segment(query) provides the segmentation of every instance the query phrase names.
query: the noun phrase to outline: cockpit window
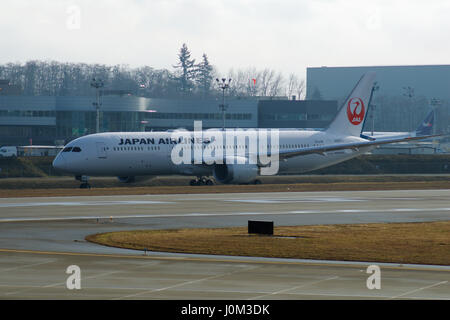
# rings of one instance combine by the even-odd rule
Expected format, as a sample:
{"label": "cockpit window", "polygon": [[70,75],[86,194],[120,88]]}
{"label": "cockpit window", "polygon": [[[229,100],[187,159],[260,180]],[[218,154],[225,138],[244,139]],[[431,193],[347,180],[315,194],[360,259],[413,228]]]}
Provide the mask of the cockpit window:
{"label": "cockpit window", "polygon": [[73,147],[72,152],[81,152],[81,148],[77,147]]}
{"label": "cockpit window", "polygon": [[72,147],[67,147],[63,149],[63,152],[71,152],[72,151]]}

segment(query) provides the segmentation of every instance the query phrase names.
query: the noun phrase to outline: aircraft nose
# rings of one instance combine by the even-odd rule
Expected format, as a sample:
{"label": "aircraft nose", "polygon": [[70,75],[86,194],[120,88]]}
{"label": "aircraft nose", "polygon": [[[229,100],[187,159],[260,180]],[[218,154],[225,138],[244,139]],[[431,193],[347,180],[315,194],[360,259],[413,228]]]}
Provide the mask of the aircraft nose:
{"label": "aircraft nose", "polygon": [[60,153],[59,155],[57,155],[52,164],[54,168],[58,169],[63,170],[66,168],[66,162],[64,158]]}

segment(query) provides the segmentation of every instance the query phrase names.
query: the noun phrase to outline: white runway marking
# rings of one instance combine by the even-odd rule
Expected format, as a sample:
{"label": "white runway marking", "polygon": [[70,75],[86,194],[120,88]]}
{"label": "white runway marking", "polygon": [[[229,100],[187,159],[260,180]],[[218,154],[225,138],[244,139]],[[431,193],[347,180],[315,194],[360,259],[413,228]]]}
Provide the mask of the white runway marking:
{"label": "white runway marking", "polygon": [[450,208],[386,208],[384,209],[371,210],[365,209],[343,209],[331,211],[312,210],[306,211],[293,211],[287,212],[292,214],[299,213],[354,213],[387,213],[391,211],[394,212],[423,212],[446,211],[450,211]]}
{"label": "white runway marking", "polygon": [[[70,207],[77,206],[96,206],[119,205],[137,205],[160,204],[172,204],[175,202],[169,201],[138,200],[129,200],[125,201],[66,201],[44,202],[31,202],[21,203],[17,202],[4,203],[0,203],[0,208],[29,207],[61,206],[66,206]],[[283,203],[289,203],[306,202],[310,203],[319,202],[353,202],[366,201],[366,200],[343,198],[307,198],[303,199],[237,199],[223,200],[221,201],[228,202],[258,203],[265,204],[272,203],[276,204]]]}
{"label": "white runway marking", "polygon": [[[112,272],[108,272],[94,275],[85,277],[83,275],[82,279],[83,281],[89,279],[94,279],[96,278],[108,276],[114,274],[120,273],[123,271],[110,271]],[[55,283],[47,285],[42,286],[42,288],[50,288],[60,286],[64,287],[66,283],[67,282],[57,282],[59,283]]]}
{"label": "white runway marking", "polygon": [[76,220],[103,219],[123,219],[146,218],[170,218],[193,217],[204,217],[227,216],[248,216],[281,215],[304,214],[344,214],[349,213],[353,214],[362,213],[390,213],[428,212],[450,211],[450,208],[423,208],[419,209],[415,208],[383,208],[385,209],[372,210],[360,209],[362,210],[354,209],[332,210],[308,210],[298,211],[276,212],[243,212],[223,213],[219,212],[215,213],[190,213],[168,214],[149,214],[127,215],[109,215],[107,214],[103,216],[68,216],[62,217],[58,216],[52,217],[26,217],[4,218],[0,218],[0,222],[10,222],[43,221],[53,221]]}
{"label": "white runway marking", "polygon": [[133,298],[147,294],[149,294],[155,292],[159,292],[172,289],[191,284],[205,281],[220,278],[226,276],[232,275],[238,273],[256,269],[260,267],[258,266],[254,266],[250,267],[247,267],[241,270],[236,270],[231,272],[223,273],[207,277],[189,281],[185,281],[177,284],[161,288],[154,289],[148,290],[134,294],[128,295],[113,299],[114,300],[119,300],[129,298]]}
{"label": "white runway marking", "polygon": [[407,295],[409,295],[413,293],[434,287],[444,284],[448,283],[448,281],[444,281],[440,282],[424,287],[413,290],[399,295],[391,297],[390,299],[394,299],[406,296]]}
{"label": "white runway marking", "polygon": [[[15,295],[25,293],[37,288],[51,288],[60,286],[64,288],[66,283],[67,282],[57,282],[59,283],[48,284],[50,285],[36,286],[23,286],[23,289],[5,293],[3,294],[9,296],[11,295]],[[82,278],[82,280],[98,278],[98,277],[102,277],[110,275],[121,272],[122,271],[114,271],[112,272],[104,273],[96,275],[85,277]]]}
{"label": "white runway marking", "polygon": [[307,202],[307,203],[322,202],[357,202],[368,201],[366,200],[359,199],[343,198],[305,198],[303,199],[236,199],[224,200],[222,201],[233,202],[256,203],[268,204],[272,203],[276,204],[283,203],[298,203],[298,202],[302,203]]}
{"label": "white runway marking", "polygon": [[169,204],[174,202],[156,201],[88,201],[86,202],[41,202],[19,203],[0,203],[0,208],[25,207],[32,207],[53,206],[95,206],[118,205],[135,205],[158,204]]}
{"label": "white runway marking", "polygon": [[24,268],[28,268],[40,265],[51,263],[56,261],[55,259],[51,259],[42,262],[31,264],[26,265],[22,265],[10,268],[4,269],[0,269],[0,273],[8,272]]}
{"label": "white runway marking", "polygon": [[310,286],[321,283],[325,281],[333,280],[339,278],[338,276],[334,276],[332,277],[328,277],[328,278],[304,284],[292,287],[267,294],[262,295],[248,299],[249,300],[255,300],[274,295],[280,294],[284,294],[290,291],[291,291],[309,286]]}

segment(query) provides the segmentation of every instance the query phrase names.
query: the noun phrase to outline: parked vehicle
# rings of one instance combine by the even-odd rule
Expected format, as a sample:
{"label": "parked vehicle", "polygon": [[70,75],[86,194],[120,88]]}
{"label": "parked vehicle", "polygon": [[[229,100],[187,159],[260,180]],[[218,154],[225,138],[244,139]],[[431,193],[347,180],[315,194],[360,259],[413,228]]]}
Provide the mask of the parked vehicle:
{"label": "parked vehicle", "polygon": [[17,155],[17,147],[13,146],[2,146],[4,147],[0,147],[0,157],[16,157]]}

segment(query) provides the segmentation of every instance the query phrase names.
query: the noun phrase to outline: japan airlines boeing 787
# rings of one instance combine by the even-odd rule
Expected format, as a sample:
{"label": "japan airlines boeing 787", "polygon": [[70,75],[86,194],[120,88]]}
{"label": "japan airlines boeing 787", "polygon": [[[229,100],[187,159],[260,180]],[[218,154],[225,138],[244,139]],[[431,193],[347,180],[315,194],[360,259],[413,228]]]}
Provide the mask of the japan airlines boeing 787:
{"label": "japan airlines boeing 787", "polygon": [[243,130],[227,129],[163,132],[116,132],[92,134],[73,140],[58,154],[53,163],[53,167],[73,174],[84,183],[80,187],[88,187],[87,176],[117,176],[122,182],[133,181],[136,176],[181,175],[197,176],[199,180],[191,181],[191,184],[207,183],[212,185],[213,181],[205,177],[214,176],[216,181],[227,184],[258,183],[257,175],[285,173],[297,173],[306,172],[325,167],[350,159],[367,152],[379,145],[413,140],[424,139],[431,136],[417,137],[384,136],[380,138],[362,136],[361,134],[368,111],[370,96],[375,77],[375,73],[371,72],[362,76],[329,126],[326,130],[315,131],[266,129],[249,129]]}

